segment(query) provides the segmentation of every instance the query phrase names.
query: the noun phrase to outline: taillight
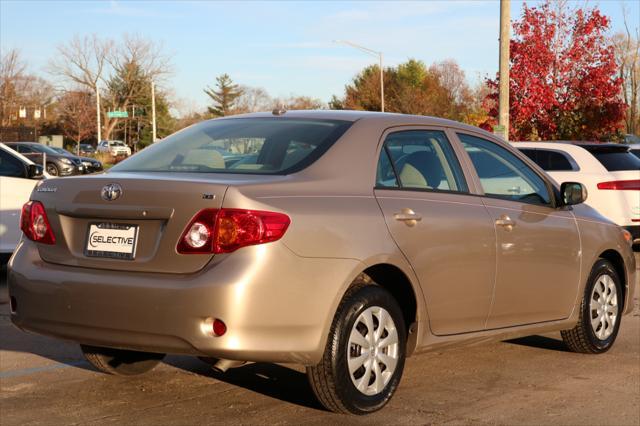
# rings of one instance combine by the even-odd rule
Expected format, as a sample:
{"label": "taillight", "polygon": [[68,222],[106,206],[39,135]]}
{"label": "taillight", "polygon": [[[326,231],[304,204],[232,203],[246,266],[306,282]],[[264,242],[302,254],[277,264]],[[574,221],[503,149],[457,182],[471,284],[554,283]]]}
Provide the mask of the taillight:
{"label": "taillight", "polygon": [[197,213],[185,229],[178,243],[177,248],[178,253],[187,254],[210,253],[230,253],[242,247],[276,241],[284,235],[290,223],[290,218],[286,215],[281,213],[238,209],[205,209]]}
{"label": "taillight", "polygon": [[617,181],[613,181],[603,182],[597,184],[597,188],[603,190],[640,190],[640,180],[621,180]]}
{"label": "taillight", "polygon": [[23,205],[20,222],[21,229],[26,237],[33,241],[45,244],[55,244],[55,238],[42,203],[38,201],[30,201]]}

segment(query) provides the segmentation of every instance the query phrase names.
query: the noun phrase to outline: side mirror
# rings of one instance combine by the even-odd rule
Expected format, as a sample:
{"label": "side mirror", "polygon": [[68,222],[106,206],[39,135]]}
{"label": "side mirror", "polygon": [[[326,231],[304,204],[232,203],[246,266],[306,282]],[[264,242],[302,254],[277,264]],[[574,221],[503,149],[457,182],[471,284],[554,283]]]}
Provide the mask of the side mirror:
{"label": "side mirror", "polygon": [[567,206],[579,204],[585,202],[587,198],[587,191],[585,186],[580,183],[574,182],[565,182],[561,184],[560,192],[562,197],[562,205]]}
{"label": "side mirror", "polygon": [[42,179],[43,177],[43,168],[41,165],[31,164],[27,166],[27,172],[28,176],[26,176],[30,179]]}

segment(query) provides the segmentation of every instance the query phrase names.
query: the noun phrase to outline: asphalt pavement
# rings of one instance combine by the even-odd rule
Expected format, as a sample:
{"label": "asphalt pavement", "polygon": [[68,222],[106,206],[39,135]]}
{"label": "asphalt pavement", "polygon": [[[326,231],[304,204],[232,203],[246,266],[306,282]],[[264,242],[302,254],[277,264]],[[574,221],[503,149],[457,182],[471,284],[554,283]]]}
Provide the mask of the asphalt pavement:
{"label": "asphalt pavement", "polygon": [[117,424],[191,425],[196,424],[488,424],[640,425],[640,312],[637,299],[635,313],[623,318],[619,336],[613,349],[600,356],[567,353],[558,332],[514,340],[418,355],[408,360],[402,382],[393,400],[380,412],[364,417],[335,415],[324,410],[319,406],[307,384],[303,368],[287,365],[253,364],[219,375],[198,359],[171,355],[157,368],[144,376],[121,378],[98,373],[86,362],[75,344],[21,332],[11,325],[6,297],[6,285],[0,284],[0,425]]}

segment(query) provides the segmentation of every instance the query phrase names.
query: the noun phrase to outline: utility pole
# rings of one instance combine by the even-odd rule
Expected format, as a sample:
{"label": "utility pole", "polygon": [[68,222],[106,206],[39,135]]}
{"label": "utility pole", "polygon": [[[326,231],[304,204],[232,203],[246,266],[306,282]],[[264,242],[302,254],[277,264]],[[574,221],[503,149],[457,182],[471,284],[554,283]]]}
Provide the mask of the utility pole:
{"label": "utility pole", "polygon": [[156,139],[156,116],[155,95],[155,84],[153,80],[151,82],[152,108],[152,143],[155,143]]}
{"label": "utility pole", "polygon": [[96,94],[96,104],[97,126],[97,141],[99,144],[102,139],[101,136],[101,119],[100,102],[100,98],[99,89],[97,84],[97,82],[95,86]]}
{"label": "utility pole", "polygon": [[370,49],[345,40],[334,40],[334,43],[344,44],[355,48],[373,56],[377,56],[379,60],[380,74],[380,88],[381,108],[381,112],[385,112],[384,87],[384,81],[383,76],[384,72],[383,67],[383,53],[381,52]]}
{"label": "utility pole", "polygon": [[510,78],[509,74],[510,44],[510,0],[500,0],[500,15],[499,66],[499,126],[495,129],[495,133],[500,134],[507,142],[509,138],[509,86]]}

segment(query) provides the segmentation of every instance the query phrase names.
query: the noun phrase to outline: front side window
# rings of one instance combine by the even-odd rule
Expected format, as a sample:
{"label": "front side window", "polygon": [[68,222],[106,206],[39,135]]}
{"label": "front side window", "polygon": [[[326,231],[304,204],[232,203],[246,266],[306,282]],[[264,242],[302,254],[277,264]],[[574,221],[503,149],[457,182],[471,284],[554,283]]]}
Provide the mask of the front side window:
{"label": "front side window", "polygon": [[431,130],[408,130],[389,134],[385,141],[379,160],[376,186],[380,188],[399,187],[406,189],[417,189],[439,191],[467,192],[468,190],[461,168],[453,150],[444,132]]}
{"label": "front side window", "polygon": [[523,161],[506,149],[491,141],[474,136],[459,133],[458,135],[474,166],[480,180],[485,195],[508,200],[537,204],[550,204],[551,198],[544,180],[539,176]]}
{"label": "front side window", "polygon": [[21,178],[25,177],[25,167],[22,162],[10,154],[4,151],[5,150],[0,150],[0,176],[9,177],[14,177]]}
{"label": "front side window", "polygon": [[351,126],[352,122],[337,120],[326,120],[274,118],[244,118],[207,121],[185,129],[170,136],[113,167],[112,171],[125,172],[147,171],[154,172],[182,172],[256,174],[286,174],[298,171],[306,167],[318,158]]}

